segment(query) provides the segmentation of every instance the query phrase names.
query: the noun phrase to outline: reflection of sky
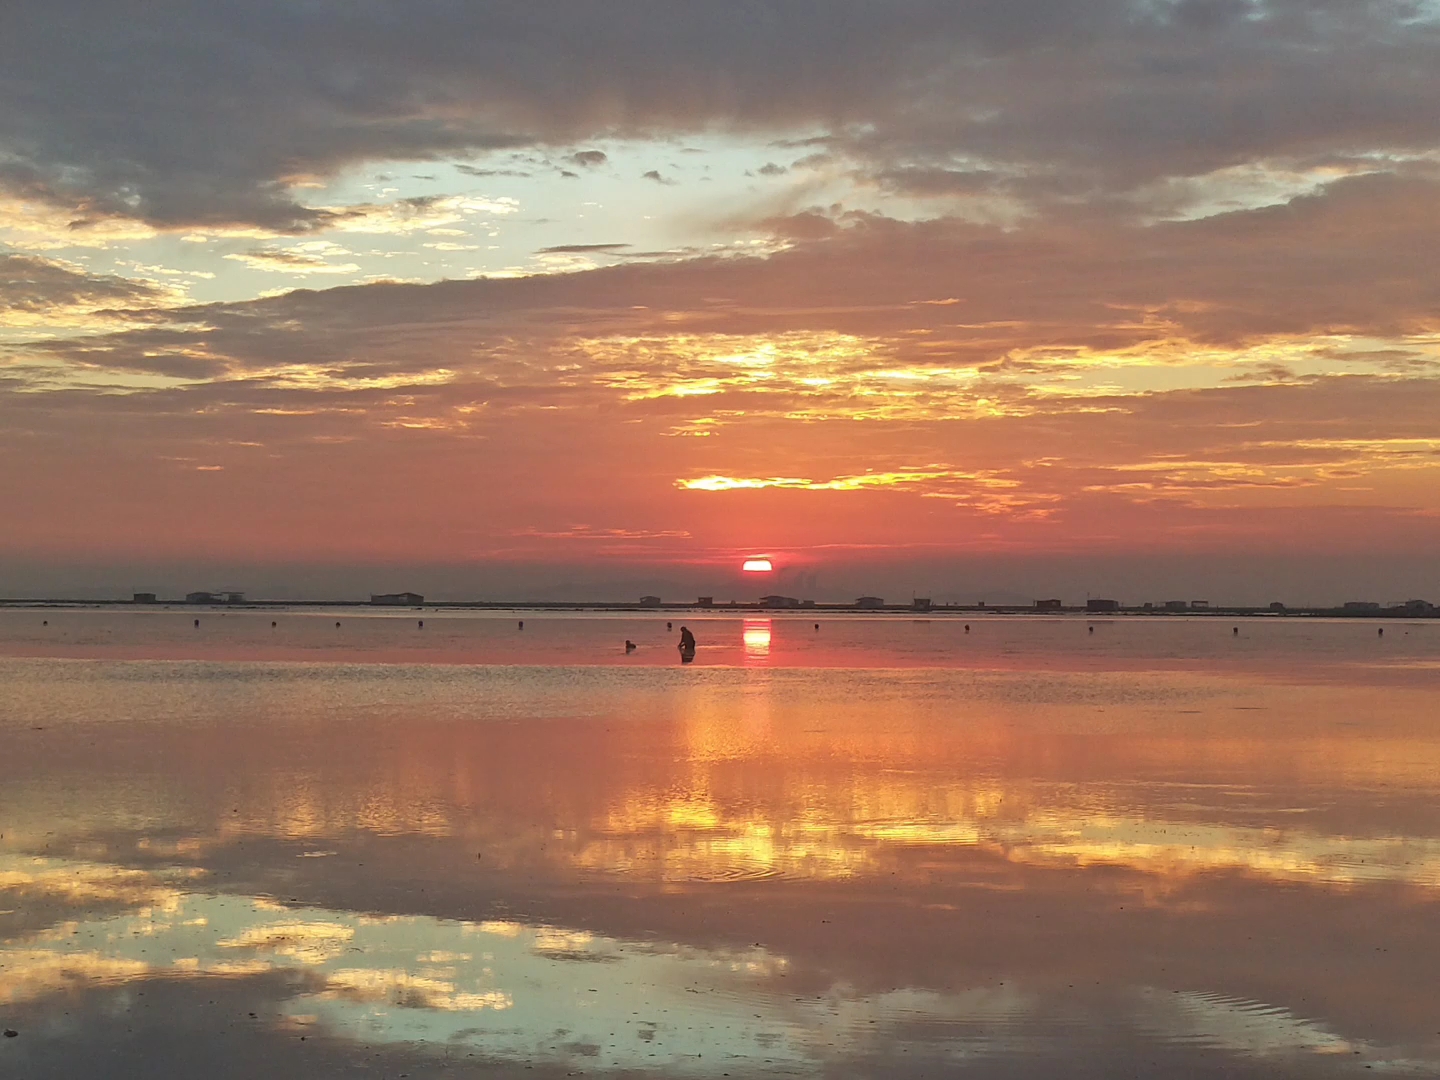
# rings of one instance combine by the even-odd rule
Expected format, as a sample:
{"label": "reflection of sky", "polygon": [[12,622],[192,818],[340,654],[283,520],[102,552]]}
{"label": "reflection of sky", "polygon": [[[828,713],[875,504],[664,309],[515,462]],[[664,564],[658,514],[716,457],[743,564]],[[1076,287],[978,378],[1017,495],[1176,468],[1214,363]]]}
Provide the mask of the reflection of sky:
{"label": "reflection of sky", "polygon": [[[301,970],[311,989],[284,1003],[279,1023],[290,1027],[314,1023],[364,1041],[465,1043],[502,1058],[588,1060],[593,1064],[706,1071],[699,1060],[796,1061],[805,1058],[806,1025],[755,1015],[746,995],[785,964],[759,950],[729,954],[616,941],[576,931],[506,922],[466,922],[285,907],[264,899],[177,893],[116,917],[67,922],[0,949],[0,1003],[18,1003],[58,991],[78,979],[107,985],[152,976],[243,976],[278,968]],[[71,867],[50,860],[36,869],[63,877]],[[707,998],[697,1001],[696,986],[704,986]],[[80,871],[95,878],[93,865]]]}
{"label": "reflection of sky", "polygon": [[[480,1049],[491,1058],[603,1068],[663,1069],[666,1075],[713,1075],[719,1068],[811,1072],[824,1061],[943,1041],[950,1057],[967,1058],[1025,1050],[1037,1031],[1057,1022],[1039,996],[1012,985],[939,992],[904,989],[867,994],[839,984],[818,995],[794,996],[783,983],[791,964],[766,949],[720,950],[621,940],[555,926],[376,915],[287,906],[259,898],[186,893],[157,878],[148,901],[115,916],[69,920],[0,948],[0,1003],[15,1007],[83,983],[104,989],[146,978],[235,979],[283,969],[302,973],[305,983],[266,1020],[279,1030],[324,1032],[370,1043],[405,1043]],[[1141,988],[1124,996],[1122,1022],[1155,1038],[1257,1055],[1370,1054],[1372,1050],[1279,1008],[1209,993],[1174,995]],[[4,880],[60,887],[72,874],[98,884],[109,867],[52,860],[6,858]],[[132,874],[117,873],[119,896],[134,900]]]}
{"label": "reflection of sky", "polygon": [[[890,855],[896,850],[952,847],[975,848],[1023,865],[1127,867],[1166,878],[1216,871],[1236,871],[1271,880],[1336,884],[1394,882],[1440,890],[1440,837],[1349,837],[1302,828],[1242,827],[1184,820],[1156,813],[1119,815],[1062,803],[1025,807],[1028,797],[1068,794],[994,785],[978,790],[933,788],[917,776],[912,783],[879,784],[855,796],[888,805],[886,815],[869,818],[853,813],[860,806],[813,805],[793,808],[789,817],[770,809],[750,816],[727,811],[720,803],[691,793],[677,798],[665,792],[635,793],[603,820],[598,836],[574,855],[586,867],[630,872],[676,881],[779,876],[817,879],[896,874]],[[950,814],[934,812],[944,803],[954,808]]]}
{"label": "reflection of sky", "polygon": [[[729,622],[735,652],[766,649],[755,668],[447,666],[311,663],[5,661],[0,768],[0,1000],[23,1011],[81,986],[118,991],[140,979],[240,980],[285,972],[270,1022],[285,1032],[323,1031],[374,1045],[459,1045],[504,1058],[591,1069],[652,1067],[671,1075],[798,1070],[906,1049],[944,1068],[969,1058],[1104,1043],[1119,1025],[1141,1042],[1267,1059],[1299,1054],[1393,1065],[1436,1057],[1418,1026],[1404,1046],[1389,1044],[1357,1014],[1376,993],[1428,1007],[1411,966],[1435,950],[1412,910],[1440,895],[1439,744],[1428,720],[1429,674],[1417,668],[1396,685],[1289,682],[1243,673],[796,669],[784,667],[783,619]],[[1225,950],[1298,912],[1304,916],[1258,964]],[[1359,975],[1308,1012],[1314,965]],[[1397,929],[1354,930],[1360,909],[1391,911]]]}
{"label": "reflection of sky", "polygon": [[[1078,618],[939,616],[919,623],[908,617],[854,616],[826,611],[821,632],[813,629],[814,616],[729,616],[691,612],[684,617],[702,645],[694,666],[745,666],[748,630],[770,629],[769,666],[808,669],[823,667],[865,670],[921,669],[1024,672],[1036,692],[1046,695],[1055,676],[1082,670],[1092,678],[1089,694],[1107,692],[1110,673],[1143,671],[1154,679],[1170,669],[1263,676],[1282,686],[1298,681],[1425,685],[1440,650],[1440,622],[1418,620],[1392,630],[1379,650],[1374,627],[1351,620],[1170,618],[1098,623],[1093,636]],[[212,660],[229,662],[230,678],[241,673],[234,660],[321,660],[373,667],[345,670],[345,677],[384,680],[385,671],[372,665],[425,664],[430,682],[447,678],[435,665],[615,666],[676,666],[674,636],[662,620],[644,615],[527,613],[525,634],[515,633],[515,613],[427,609],[423,632],[409,612],[345,608],[203,611],[200,633],[192,626],[195,611],[158,604],[155,609],[0,609],[0,657],[63,657],[126,660]],[[633,639],[641,650],[629,656],[615,646]],[[1058,690],[1075,698],[1076,686],[1068,683]],[[1237,638],[1228,631],[1236,621],[1243,629]]]}

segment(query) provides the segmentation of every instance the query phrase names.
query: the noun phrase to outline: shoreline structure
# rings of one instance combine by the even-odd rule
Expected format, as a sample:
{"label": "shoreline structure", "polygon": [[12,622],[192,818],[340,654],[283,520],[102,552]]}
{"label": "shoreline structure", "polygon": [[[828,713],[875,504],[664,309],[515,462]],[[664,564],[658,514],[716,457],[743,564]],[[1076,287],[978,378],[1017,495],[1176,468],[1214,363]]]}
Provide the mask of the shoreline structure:
{"label": "shoreline structure", "polygon": [[383,605],[364,600],[250,600],[215,603],[191,603],[182,599],[145,601],[126,599],[0,598],[0,609],[90,609],[129,608],[154,611],[259,611],[300,608],[331,609],[357,609],[398,612],[487,611],[549,612],[682,613],[700,616],[717,613],[812,614],[863,616],[958,617],[972,618],[988,615],[1051,617],[1082,617],[1097,621],[1114,617],[1227,617],[1385,619],[1440,619],[1440,606],[1418,606],[1416,602],[1394,606],[1362,605],[1322,607],[1216,606],[1178,610],[1157,606],[1124,605],[1098,610],[1084,606],[1038,607],[1023,605],[934,605],[898,604],[872,605],[807,603],[802,606],[732,601],[707,604],[582,601],[430,601],[414,605]]}

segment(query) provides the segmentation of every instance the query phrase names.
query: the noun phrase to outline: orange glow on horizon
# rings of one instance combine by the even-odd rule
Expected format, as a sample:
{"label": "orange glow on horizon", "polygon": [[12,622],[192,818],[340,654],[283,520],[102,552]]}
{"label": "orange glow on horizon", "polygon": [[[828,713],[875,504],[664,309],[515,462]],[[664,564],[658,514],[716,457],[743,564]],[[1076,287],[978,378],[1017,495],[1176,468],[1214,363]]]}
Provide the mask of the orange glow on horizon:
{"label": "orange glow on horizon", "polygon": [[767,558],[753,558],[747,560],[743,563],[742,570],[747,572],[764,573],[772,572],[773,568],[771,561]]}

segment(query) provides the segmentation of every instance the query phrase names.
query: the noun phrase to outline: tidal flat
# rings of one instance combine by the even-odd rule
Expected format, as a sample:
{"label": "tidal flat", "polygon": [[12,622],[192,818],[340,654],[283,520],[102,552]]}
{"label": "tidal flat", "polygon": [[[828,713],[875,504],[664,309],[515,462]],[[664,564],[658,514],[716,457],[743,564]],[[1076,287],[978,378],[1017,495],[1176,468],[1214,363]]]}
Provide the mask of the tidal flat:
{"label": "tidal flat", "polygon": [[[23,1077],[611,1076],[616,1077],[1317,1077],[1440,1072],[1440,621],[1013,618],[786,616],[187,610],[12,609],[0,612],[0,1022],[0,1075]],[[674,644],[683,622],[700,641],[694,664],[680,664]]]}

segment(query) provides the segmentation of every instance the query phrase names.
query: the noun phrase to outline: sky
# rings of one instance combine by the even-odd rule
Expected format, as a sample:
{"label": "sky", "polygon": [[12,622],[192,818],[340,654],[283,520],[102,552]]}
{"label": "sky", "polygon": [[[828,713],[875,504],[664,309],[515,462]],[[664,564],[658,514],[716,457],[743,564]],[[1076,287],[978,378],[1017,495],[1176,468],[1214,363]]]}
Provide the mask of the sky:
{"label": "sky", "polygon": [[[442,599],[751,598],[774,590],[810,598],[1020,602],[1035,598],[1317,603],[1440,596],[1440,7],[1428,0],[506,0],[217,0],[134,4],[8,0],[0,58],[0,596],[52,596],[236,587],[253,595],[354,597],[409,588]],[[773,575],[742,575],[743,559],[770,557]]]}

